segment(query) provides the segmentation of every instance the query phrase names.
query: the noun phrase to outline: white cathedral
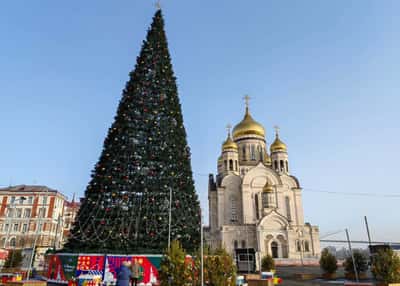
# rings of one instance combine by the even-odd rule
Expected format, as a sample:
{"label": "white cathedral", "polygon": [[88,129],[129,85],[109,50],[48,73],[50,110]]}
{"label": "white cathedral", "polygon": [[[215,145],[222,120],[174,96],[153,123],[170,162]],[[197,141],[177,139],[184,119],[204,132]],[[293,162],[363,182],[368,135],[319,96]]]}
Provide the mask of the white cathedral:
{"label": "white cathedral", "polygon": [[208,197],[209,201],[209,227],[205,228],[205,240],[211,248],[223,247],[236,258],[240,249],[252,250],[256,257],[257,265],[261,257],[268,254],[280,262],[311,260],[318,258],[320,251],[319,231],[318,227],[304,222],[302,199],[302,191],[298,179],[290,173],[290,168],[286,143],[281,142],[277,127],[275,140],[270,146],[270,153],[268,153],[265,130],[263,126],[254,120],[250,114],[247,101],[245,115],[242,121],[233,128],[232,136],[228,130],[228,136],[222,147],[222,152],[218,160],[218,173],[215,178],[213,174],[209,175]]}

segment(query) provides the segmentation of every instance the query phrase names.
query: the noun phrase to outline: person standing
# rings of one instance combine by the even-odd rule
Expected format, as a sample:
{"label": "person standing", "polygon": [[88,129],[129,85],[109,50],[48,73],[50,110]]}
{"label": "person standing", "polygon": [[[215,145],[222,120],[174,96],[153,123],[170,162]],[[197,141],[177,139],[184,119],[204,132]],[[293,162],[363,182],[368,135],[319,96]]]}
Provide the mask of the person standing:
{"label": "person standing", "polygon": [[129,261],[124,261],[121,266],[118,272],[117,273],[117,279],[116,286],[130,286],[130,279],[132,274],[130,269],[130,265],[131,266]]}
{"label": "person standing", "polygon": [[140,265],[138,260],[134,260],[136,261],[132,264],[131,273],[132,271],[132,286],[137,286],[139,280],[142,275],[142,269]]}

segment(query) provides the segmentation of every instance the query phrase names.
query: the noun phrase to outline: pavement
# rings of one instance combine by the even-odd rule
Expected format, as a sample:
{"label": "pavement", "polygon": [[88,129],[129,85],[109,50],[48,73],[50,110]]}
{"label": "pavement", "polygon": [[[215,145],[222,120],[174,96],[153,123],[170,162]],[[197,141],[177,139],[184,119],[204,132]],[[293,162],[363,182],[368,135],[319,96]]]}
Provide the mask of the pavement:
{"label": "pavement", "polygon": [[[301,286],[305,285],[314,286],[320,285],[323,286],[327,286],[344,285],[345,280],[344,275],[344,271],[343,267],[339,267],[337,274],[337,279],[333,280],[324,280],[320,278],[317,278],[309,280],[299,280],[294,278],[294,275],[299,273],[308,274],[312,274],[316,277],[321,277],[322,273],[319,267],[311,266],[282,266],[280,267],[276,267],[276,274],[283,279],[282,286]],[[364,282],[372,282],[372,277],[369,272],[369,279]]]}

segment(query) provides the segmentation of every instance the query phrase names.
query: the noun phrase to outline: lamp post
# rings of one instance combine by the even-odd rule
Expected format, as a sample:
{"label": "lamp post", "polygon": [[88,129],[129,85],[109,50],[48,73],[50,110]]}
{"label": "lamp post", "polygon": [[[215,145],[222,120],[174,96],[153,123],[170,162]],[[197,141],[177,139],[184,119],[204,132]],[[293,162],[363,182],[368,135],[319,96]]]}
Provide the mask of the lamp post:
{"label": "lamp post", "polygon": [[301,265],[304,266],[303,255],[303,242],[302,237],[303,235],[301,230],[298,230],[299,239],[298,241],[300,248],[300,253]]}
{"label": "lamp post", "polygon": [[[61,235],[63,232],[63,226],[64,224],[62,219],[61,221],[61,214],[59,214],[58,217],[57,222],[55,235],[54,239],[53,248],[54,252],[56,251],[57,239],[58,234],[59,230],[59,226],[61,225]],[[70,212],[69,214],[67,214],[63,217],[69,217],[71,216]],[[62,236],[61,237],[62,239]]]}
{"label": "lamp post", "polygon": [[30,279],[30,273],[32,269],[32,265],[35,252],[36,244],[42,228],[42,217],[45,218],[46,211],[46,207],[48,196],[48,191],[46,188],[46,195],[42,198],[46,198],[43,202],[44,210],[41,215],[40,210],[39,211],[39,216],[36,231],[35,239],[32,247],[32,251],[31,255],[28,269],[26,281]]}
{"label": "lamp post", "polygon": [[170,187],[169,190],[170,191],[169,196],[169,214],[168,231],[168,249],[170,249],[171,237],[171,218],[172,212],[171,214],[172,204],[172,187]]}

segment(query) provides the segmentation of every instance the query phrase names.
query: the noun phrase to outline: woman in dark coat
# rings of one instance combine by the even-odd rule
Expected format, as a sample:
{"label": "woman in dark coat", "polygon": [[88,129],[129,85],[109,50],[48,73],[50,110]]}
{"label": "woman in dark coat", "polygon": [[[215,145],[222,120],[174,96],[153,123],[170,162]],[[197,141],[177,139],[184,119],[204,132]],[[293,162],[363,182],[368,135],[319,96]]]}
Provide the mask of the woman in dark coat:
{"label": "woman in dark coat", "polygon": [[130,268],[130,264],[128,261],[124,261],[121,266],[117,274],[117,279],[116,286],[130,286],[130,279],[132,274]]}

